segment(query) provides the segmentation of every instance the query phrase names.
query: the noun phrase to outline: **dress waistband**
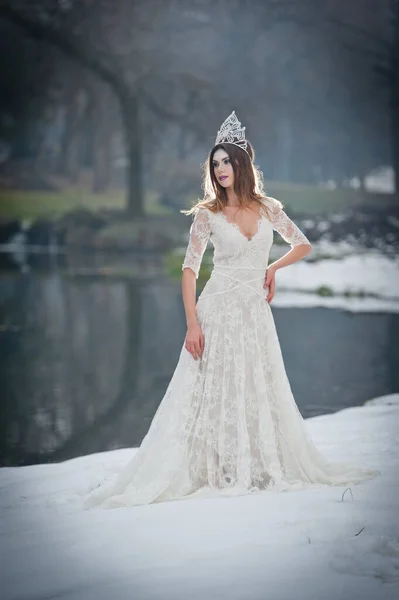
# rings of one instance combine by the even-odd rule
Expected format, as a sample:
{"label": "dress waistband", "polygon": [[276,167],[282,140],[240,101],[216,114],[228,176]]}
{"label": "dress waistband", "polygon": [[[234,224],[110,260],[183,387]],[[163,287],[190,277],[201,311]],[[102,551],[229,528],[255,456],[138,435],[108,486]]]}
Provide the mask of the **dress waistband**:
{"label": "dress waistband", "polygon": [[235,266],[215,265],[213,270],[218,269],[229,269],[236,270],[240,269],[245,270],[259,270],[266,271],[268,267],[263,267],[243,266]]}
{"label": "dress waistband", "polygon": [[[216,292],[204,294],[203,298],[204,298],[227,293],[231,293],[232,291],[240,287],[245,287],[250,291],[255,293],[264,299],[265,297],[265,293],[248,284],[263,281],[265,274],[260,275],[248,280],[241,280],[235,277],[230,276],[221,270],[225,267],[220,267],[219,274],[236,284],[236,285],[225,290],[221,290]],[[253,267],[252,270],[260,270],[260,268]],[[266,270],[262,268],[262,272]],[[234,269],[237,267],[231,267]],[[243,269],[246,267],[240,267]],[[215,271],[215,268],[212,270]]]}

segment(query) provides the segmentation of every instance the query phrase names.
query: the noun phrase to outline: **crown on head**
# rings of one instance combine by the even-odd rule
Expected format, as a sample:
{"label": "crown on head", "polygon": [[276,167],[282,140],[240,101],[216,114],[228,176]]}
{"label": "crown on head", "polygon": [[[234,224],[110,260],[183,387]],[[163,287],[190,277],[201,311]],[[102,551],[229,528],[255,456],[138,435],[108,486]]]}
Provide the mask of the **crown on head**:
{"label": "crown on head", "polygon": [[245,127],[241,127],[241,122],[237,118],[234,110],[226,119],[223,123],[217,134],[215,145],[222,143],[229,143],[234,144],[243,150],[248,154],[247,149],[247,141],[245,138]]}

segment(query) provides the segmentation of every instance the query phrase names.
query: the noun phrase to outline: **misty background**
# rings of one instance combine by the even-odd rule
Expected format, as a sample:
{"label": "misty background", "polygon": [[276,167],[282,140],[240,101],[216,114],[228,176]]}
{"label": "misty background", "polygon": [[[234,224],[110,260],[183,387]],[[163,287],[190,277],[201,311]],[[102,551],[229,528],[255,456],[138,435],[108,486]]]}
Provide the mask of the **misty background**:
{"label": "misty background", "polygon": [[[212,146],[220,124],[233,108],[244,123],[267,180],[344,187],[351,185],[365,186],[368,173],[377,169],[391,167],[394,179],[399,166],[398,2],[390,0],[317,1],[263,0],[81,0],[17,1],[0,3],[2,72],[0,101],[2,158],[35,162],[35,169],[57,189],[79,184],[99,194],[114,188],[126,190],[128,211],[134,216],[146,213],[146,202],[152,194],[162,206],[187,206],[187,200],[199,194],[198,167]],[[4,186],[19,176],[4,167]]]}

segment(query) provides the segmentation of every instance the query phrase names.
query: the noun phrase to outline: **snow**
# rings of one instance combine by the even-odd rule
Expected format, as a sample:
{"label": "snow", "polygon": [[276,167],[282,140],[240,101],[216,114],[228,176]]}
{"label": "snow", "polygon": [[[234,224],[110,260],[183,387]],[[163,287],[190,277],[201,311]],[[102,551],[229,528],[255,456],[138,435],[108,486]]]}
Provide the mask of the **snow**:
{"label": "snow", "polygon": [[343,296],[324,297],[313,293],[309,293],[293,292],[285,290],[276,292],[276,294],[272,302],[272,307],[298,308],[320,307],[343,310],[354,313],[395,313],[399,312],[399,300],[389,300],[369,297],[363,298],[354,297],[350,298]]}
{"label": "snow", "polygon": [[379,477],[348,487],[321,487],[286,493],[267,492],[232,498],[175,501],[131,508],[82,510],[84,494],[110,473],[121,468],[135,450],[124,449],[82,457],[58,464],[5,468],[0,471],[0,515],[1,541],[0,579],[2,583],[2,600],[44,600],[58,598],[73,600],[184,600],[189,599],[270,600],[354,600],[397,599],[399,595],[399,522],[397,515],[399,483],[399,394],[376,399],[362,406],[307,419],[306,423],[315,442],[326,455],[337,460],[346,459],[382,471]]}
{"label": "snow", "polygon": [[333,259],[316,262],[300,261],[283,269],[279,270],[277,274],[280,288],[287,288],[305,291],[311,291],[323,286],[329,286],[336,294],[351,293],[366,293],[375,294],[382,298],[389,299],[399,299],[399,263],[395,260],[370,254],[350,256],[339,260]]}
{"label": "snow", "polygon": [[380,167],[372,170],[365,178],[365,186],[367,190],[371,192],[390,193],[395,193],[395,177],[393,167],[383,166]]}
{"label": "snow", "polygon": [[[276,275],[276,294],[272,305],[279,306],[323,306],[331,308],[340,308],[355,312],[399,312],[399,261],[376,252],[370,252],[362,254],[354,254],[340,258],[332,258],[314,262],[303,260],[278,271]],[[321,286],[329,289],[333,295],[322,297],[315,293]],[[336,255],[345,248],[341,246],[336,250]]]}

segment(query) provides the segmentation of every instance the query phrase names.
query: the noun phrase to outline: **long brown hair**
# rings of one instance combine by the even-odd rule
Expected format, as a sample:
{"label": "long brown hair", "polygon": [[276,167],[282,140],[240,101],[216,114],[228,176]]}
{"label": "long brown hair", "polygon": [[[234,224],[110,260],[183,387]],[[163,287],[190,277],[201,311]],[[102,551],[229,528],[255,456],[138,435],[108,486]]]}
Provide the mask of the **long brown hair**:
{"label": "long brown hair", "polygon": [[[203,180],[202,187],[204,191],[204,196],[202,200],[197,200],[193,206],[188,210],[181,210],[181,212],[187,215],[194,213],[199,207],[203,206],[215,213],[222,211],[227,204],[227,193],[225,188],[221,186],[214,173],[213,160],[214,155],[217,150],[222,149],[228,154],[234,173],[234,190],[238,200],[240,209],[246,207],[252,202],[257,202],[260,206],[260,211],[263,211],[269,218],[269,210],[263,201],[266,199],[263,186],[263,175],[261,170],[254,163],[255,153],[251,144],[247,141],[247,152],[231,143],[223,143],[215,145],[209,153],[206,162],[202,165],[203,171]],[[274,199],[274,202],[280,203]]]}

